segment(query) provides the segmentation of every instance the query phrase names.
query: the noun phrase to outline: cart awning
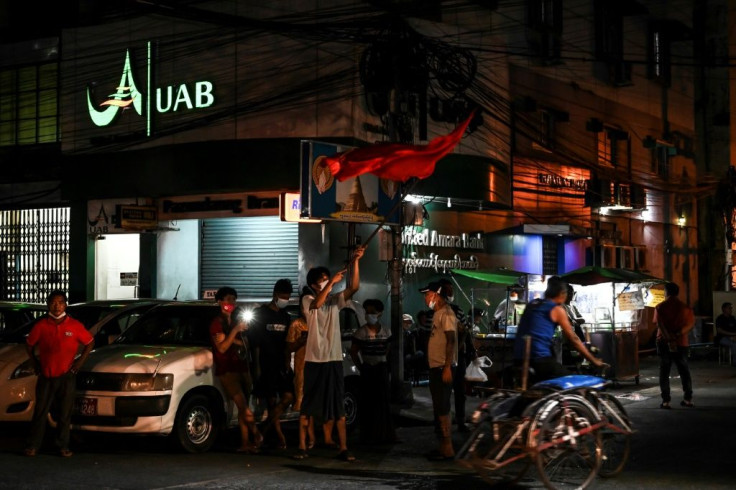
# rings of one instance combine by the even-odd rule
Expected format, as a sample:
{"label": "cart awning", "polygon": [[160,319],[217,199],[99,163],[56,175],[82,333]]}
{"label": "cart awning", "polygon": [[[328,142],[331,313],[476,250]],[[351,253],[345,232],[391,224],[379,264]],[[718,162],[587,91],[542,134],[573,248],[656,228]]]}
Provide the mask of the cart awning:
{"label": "cart awning", "polygon": [[521,285],[525,283],[523,277],[527,275],[527,273],[517,271],[501,269],[495,270],[475,270],[453,269],[451,273],[464,276],[474,279],[508,286]]}
{"label": "cart awning", "polygon": [[617,268],[608,268],[596,266],[586,266],[561,275],[561,279],[571,284],[586,285],[592,285],[611,282],[616,283],[662,283],[666,281],[644,273],[643,272]]}

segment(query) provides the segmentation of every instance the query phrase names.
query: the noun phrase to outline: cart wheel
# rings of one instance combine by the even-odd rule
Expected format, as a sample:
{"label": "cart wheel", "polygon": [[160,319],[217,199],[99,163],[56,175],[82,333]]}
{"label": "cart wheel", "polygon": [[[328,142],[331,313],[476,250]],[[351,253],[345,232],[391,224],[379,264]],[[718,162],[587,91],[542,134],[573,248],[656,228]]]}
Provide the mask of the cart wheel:
{"label": "cart wheel", "polygon": [[544,404],[538,411],[529,432],[531,437],[530,445],[537,448],[536,465],[542,481],[549,490],[559,490],[567,488],[584,489],[594,480],[600,467],[602,456],[602,446],[600,430],[586,431],[599,420],[598,414],[590,404],[576,396],[564,396]]}
{"label": "cart wheel", "polygon": [[635,385],[637,385],[637,387],[640,383],[640,377],[641,376],[637,375],[635,377]]}

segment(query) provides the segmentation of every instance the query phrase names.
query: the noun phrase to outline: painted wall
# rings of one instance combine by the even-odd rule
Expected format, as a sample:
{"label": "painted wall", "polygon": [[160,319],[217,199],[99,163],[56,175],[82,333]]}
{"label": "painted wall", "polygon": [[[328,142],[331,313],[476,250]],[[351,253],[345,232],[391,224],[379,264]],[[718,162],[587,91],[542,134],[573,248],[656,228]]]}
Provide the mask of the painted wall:
{"label": "painted wall", "polygon": [[163,299],[172,299],[176,296],[178,300],[189,300],[198,299],[199,279],[198,275],[199,267],[199,220],[180,220],[173,225],[180,230],[159,233],[157,244],[157,297]]}

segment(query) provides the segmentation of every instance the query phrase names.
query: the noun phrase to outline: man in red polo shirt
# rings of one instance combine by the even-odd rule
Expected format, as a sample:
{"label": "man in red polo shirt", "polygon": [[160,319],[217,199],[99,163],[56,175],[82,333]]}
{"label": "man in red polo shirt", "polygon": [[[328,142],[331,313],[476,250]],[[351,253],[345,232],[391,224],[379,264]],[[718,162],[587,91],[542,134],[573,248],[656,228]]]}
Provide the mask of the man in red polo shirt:
{"label": "man in red polo shirt", "polygon": [[[24,454],[28,456],[35,456],[42,443],[45,431],[47,415],[55,401],[59,409],[58,434],[56,441],[62,457],[71,457],[72,453],[69,449],[70,425],[75,389],[76,374],[83,364],[94,345],[93,337],[82,324],[66,315],[67,297],[63,291],[56,290],[50,293],[47,300],[49,313],[36,322],[27,338],[27,351],[38,377],[35,394],[36,400],[29,439]],[[80,356],[75,359],[81,343],[84,347]]]}

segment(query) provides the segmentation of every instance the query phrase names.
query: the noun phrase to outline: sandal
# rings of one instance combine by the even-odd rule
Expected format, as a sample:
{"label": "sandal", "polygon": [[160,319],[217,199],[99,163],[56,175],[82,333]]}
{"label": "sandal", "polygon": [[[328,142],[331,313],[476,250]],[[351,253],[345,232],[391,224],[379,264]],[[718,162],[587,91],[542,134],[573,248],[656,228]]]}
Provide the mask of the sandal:
{"label": "sandal", "polygon": [[291,457],[296,460],[301,460],[306,459],[310,456],[309,455],[306,450],[300,449]]}
{"label": "sandal", "polygon": [[356,460],[355,456],[347,450],[342,450],[336,457],[336,458],[342,461],[348,462],[352,462]]}
{"label": "sandal", "polygon": [[690,407],[690,408],[694,407],[694,404],[689,400],[684,400],[682,401],[681,401],[680,405],[684,407]]}
{"label": "sandal", "polygon": [[37,449],[33,448],[26,448],[23,453],[25,456],[30,457],[35,457],[37,453]]}
{"label": "sandal", "polygon": [[661,409],[668,409],[668,410],[672,408],[669,402],[662,402],[659,407]]}
{"label": "sandal", "polygon": [[71,457],[73,454],[73,452],[68,449],[61,449],[60,452],[60,456],[66,458]]}
{"label": "sandal", "polygon": [[250,445],[243,446],[236,449],[236,452],[240,453],[253,454],[259,454],[260,450],[257,446],[248,444]]}

